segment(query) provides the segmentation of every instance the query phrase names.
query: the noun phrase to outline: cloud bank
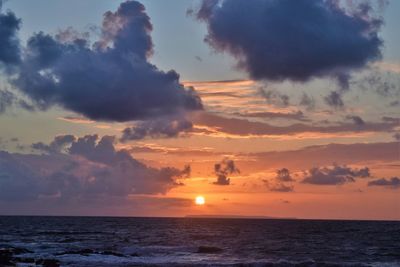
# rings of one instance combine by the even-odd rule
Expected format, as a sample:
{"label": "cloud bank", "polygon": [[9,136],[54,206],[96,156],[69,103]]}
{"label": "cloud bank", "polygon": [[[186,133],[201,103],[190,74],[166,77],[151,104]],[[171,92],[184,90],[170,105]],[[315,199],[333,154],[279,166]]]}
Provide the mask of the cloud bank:
{"label": "cloud bank", "polygon": [[136,160],[125,150],[117,150],[114,145],[115,137],[107,136],[100,138],[96,135],[88,135],[77,139],[69,135],[57,136],[49,145],[38,143],[32,146],[44,154],[16,154],[0,151],[0,201],[34,201],[45,200],[60,203],[69,203],[77,202],[81,203],[114,200],[118,199],[125,200],[131,195],[144,194],[164,194],[172,188],[182,184],[179,179],[189,177],[191,168],[187,166],[182,170],[168,167],[159,169],[149,167]]}

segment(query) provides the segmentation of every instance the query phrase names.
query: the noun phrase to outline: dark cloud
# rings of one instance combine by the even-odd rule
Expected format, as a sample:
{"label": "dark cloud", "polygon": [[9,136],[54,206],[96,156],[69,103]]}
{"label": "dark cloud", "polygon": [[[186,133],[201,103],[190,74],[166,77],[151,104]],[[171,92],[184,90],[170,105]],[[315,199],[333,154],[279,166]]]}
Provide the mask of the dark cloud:
{"label": "dark cloud", "polygon": [[340,1],[318,0],[314,1],[302,0],[297,1],[285,0],[280,1],[268,0],[255,1],[239,0],[203,0],[198,10],[189,12],[199,20],[207,24],[208,32],[205,41],[217,51],[230,53],[237,59],[239,68],[244,69],[254,79],[306,81],[315,77],[334,77],[342,87],[348,87],[348,79],[351,71],[362,68],[368,63],[381,57],[381,48],[383,42],[378,35],[383,21],[372,14],[374,10],[366,1],[350,9],[338,5]]}
{"label": "dark cloud", "polygon": [[279,106],[286,107],[289,105],[290,100],[289,96],[276,91],[270,90],[266,90],[262,88],[259,88],[259,92],[262,97],[266,100],[268,104],[275,105]]}
{"label": "dark cloud", "polygon": [[301,97],[299,105],[306,107],[307,110],[314,110],[316,103],[315,104],[315,99],[311,96],[305,93],[303,93],[302,97]]}
{"label": "dark cloud", "polygon": [[7,109],[8,108],[13,105],[14,101],[15,101],[15,97],[13,93],[7,90],[0,90],[0,114],[4,113]]}
{"label": "dark cloud", "polygon": [[342,99],[342,94],[341,92],[333,91],[329,93],[331,94],[324,97],[325,103],[331,107],[339,109],[344,107],[344,103]]}
{"label": "dark cloud", "polygon": [[355,125],[360,126],[364,126],[365,124],[365,122],[361,117],[352,115],[350,115],[346,116],[346,119],[351,120],[352,120]]}
{"label": "dark cloud", "polygon": [[100,39],[92,45],[85,34],[79,34],[70,30],[54,36],[41,32],[34,35],[28,40],[25,53],[16,78],[11,78],[13,84],[32,99],[36,105],[42,109],[46,109],[54,105],[58,105],[95,120],[118,121],[140,120],[182,112],[201,109],[203,104],[193,88],[186,88],[180,83],[178,74],[173,70],[166,72],[160,70],[148,61],[153,52],[153,43],[150,34],[152,30],[152,25],[143,5],[135,1],[126,1],[120,5],[116,12],[107,11],[104,15]]}
{"label": "dark cloud", "polygon": [[277,169],[275,178],[273,180],[269,180],[265,179],[263,181],[265,185],[270,191],[277,192],[290,192],[294,191],[294,187],[291,183],[295,181],[292,177],[289,170],[287,168]]}
{"label": "dark cloud", "polygon": [[[83,206],[86,201],[98,200],[105,201],[115,198],[124,199],[133,194],[163,194],[172,188],[183,184],[176,179],[190,177],[190,166],[186,166],[183,170],[169,167],[158,169],[149,167],[136,160],[125,150],[116,150],[113,143],[115,138],[110,136],[100,138],[95,135],[89,135],[76,139],[69,135],[57,136],[54,141],[48,145],[40,148],[52,152],[40,155],[30,154],[14,154],[0,151],[0,200],[4,201],[49,199],[48,201],[62,202],[81,201]],[[67,143],[67,148],[59,149]]]}
{"label": "dark cloud", "polygon": [[2,63],[3,67],[9,70],[16,65],[20,64],[20,57],[21,55],[19,38],[18,38],[17,34],[20,28],[21,23],[20,19],[17,18],[14,13],[10,11],[3,13],[2,7],[3,1],[0,1],[0,63]]}
{"label": "dark cloud", "polygon": [[400,188],[400,178],[396,177],[393,177],[389,179],[383,178],[371,181],[368,184],[368,186],[381,186],[389,188],[391,188],[395,189]]}
{"label": "dark cloud", "polygon": [[135,126],[128,128],[124,129],[120,141],[125,142],[131,140],[140,140],[146,138],[169,138],[178,137],[181,133],[191,131],[193,127],[192,123],[185,118],[175,117],[172,118],[168,117],[166,118],[165,117],[152,120],[138,122]]}
{"label": "dark cloud", "polygon": [[396,141],[400,141],[400,133],[395,133],[393,136],[393,137]]}
{"label": "dark cloud", "polygon": [[28,111],[33,111],[34,107],[24,99],[22,99],[12,91],[5,89],[1,90],[0,91],[0,114],[1,114],[5,112],[10,108],[14,107],[18,107]]}
{"label": "dark cloud", "polygon": [[334,165],[333,167],[316,167],[312,168],[304,173],[304,179],[301,181],[304,183],[318,185],[338,185],[347,183],[354,182],[356,178],[365,178],[370,177],[370,173],[369,168],[353,169],[349,167],[345,166]]}
{"label": "dark cloud", "polygon": [[217,177],[217,181],[212,184],[219,185],[230,185],[230,178],[228,178],[228,174],[229,175],[237,173],[240,173],[240,171],[236,166],[233,160],[228,159],[224,159],[223,161],[214,165],[214,172]]}
{"label": "dark cloud", "polygon": [[35,143],[31,145],[32,148],[46,153],[59,153],[68,145],[75,141],[75,136],[71,135],[59,135],[61,136],[56,136],[52,142],[50,144],[46,144],[42,142]]}
{"label": "dark cloud", "polygon": [[367,75],[359,80],[355,81],[355,85],[359,86],[363,90],[372,90],[381,96],[386,97],[394,97],[398,96],[400,92],[399,81],[398,77],[394,76],[394,78],[391,74],[385,73],[387,74],[374,70]]}
{"label": "dark cloud", "polygon": [[294,181],[294,180],[290,174],[290,172],[287,168],[283,168],[276,171],[276,179],[279,181],[283,182],[287,182]]}

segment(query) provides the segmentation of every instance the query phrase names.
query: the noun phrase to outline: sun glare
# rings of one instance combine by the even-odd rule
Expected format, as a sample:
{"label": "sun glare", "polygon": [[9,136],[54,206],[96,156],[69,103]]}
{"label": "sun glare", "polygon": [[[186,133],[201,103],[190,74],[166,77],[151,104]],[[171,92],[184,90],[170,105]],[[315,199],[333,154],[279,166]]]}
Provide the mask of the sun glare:
{"label": "sun glare", "polygon": [[204,205],[205,203],[205,198],[202,196],[197,196],[195,199],[196,206],[197,205]]}

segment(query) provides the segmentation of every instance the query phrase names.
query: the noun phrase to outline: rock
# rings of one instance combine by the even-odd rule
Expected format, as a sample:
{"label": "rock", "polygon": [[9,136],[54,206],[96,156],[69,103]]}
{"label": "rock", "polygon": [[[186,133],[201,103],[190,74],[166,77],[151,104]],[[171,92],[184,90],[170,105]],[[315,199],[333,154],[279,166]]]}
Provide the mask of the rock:
{"label": "rock", "polygon": [[60,266],[60,262],[58,260],[54,259],[38,259],[40,260],[36,260],[35,264],[38,265],[42,265],[44,267],[58,267]]}
{"label": "rock", "polygon": [[132,257],[137,257],[141,256],[137,253],[133,253],[129,255]]}
{"label": "rock", "polygon": [[33,258],[14,258],[14,260],[18,263],[35,263],[35,259]]}
{"label": "rock", "polygon": [[198,249],[197,253],[219,253],[223,251],[221,248],[209,246],[200,246]]}
{"label": "rock", "polygon": [[15,255],[29,253],[33,253],[33,252],[27,249],[23,248],[20,248],[15,247],[11,248],[13,254],[17,254]]}
{"label": "rock", "polygon": [[0,249],[0,266],[17,266],[10,260],[12,260],[12,256],[13,254],[11,250],[7,249]]}

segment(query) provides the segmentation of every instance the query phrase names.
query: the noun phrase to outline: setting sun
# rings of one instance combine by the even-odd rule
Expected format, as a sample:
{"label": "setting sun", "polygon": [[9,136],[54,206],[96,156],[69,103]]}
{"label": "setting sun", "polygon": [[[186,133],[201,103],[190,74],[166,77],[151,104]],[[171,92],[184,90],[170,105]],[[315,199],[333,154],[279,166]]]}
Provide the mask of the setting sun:
{"label": "setting sun", "polygon": [[205,198],[202,196],[197,196],[195,199],[196,206],[197,205],[204,205],[205,203]]}

